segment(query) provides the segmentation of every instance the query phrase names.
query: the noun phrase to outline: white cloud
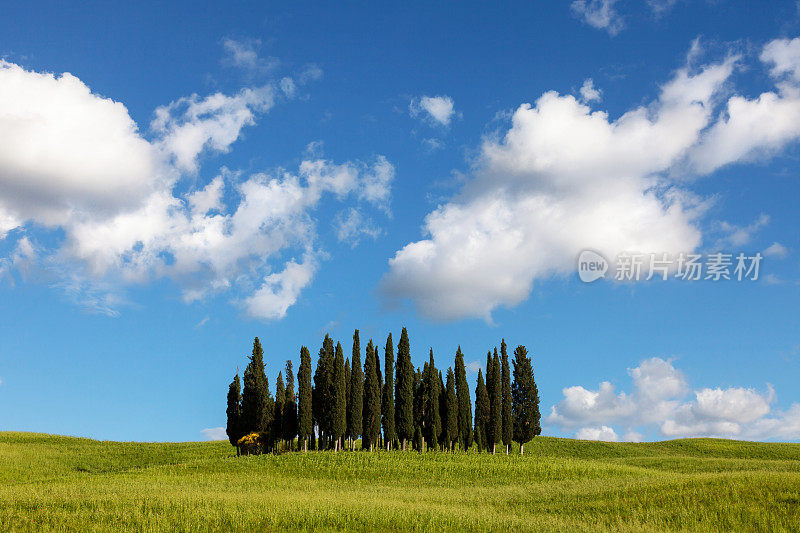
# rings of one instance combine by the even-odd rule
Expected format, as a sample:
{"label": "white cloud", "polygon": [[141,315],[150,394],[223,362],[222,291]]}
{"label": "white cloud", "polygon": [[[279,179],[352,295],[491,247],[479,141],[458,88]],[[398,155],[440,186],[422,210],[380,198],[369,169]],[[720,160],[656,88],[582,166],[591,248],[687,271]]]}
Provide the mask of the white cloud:
{"label": "white cloud", "polygon": [[763,255],[767,257],[784,258],[788,256],[789,251],[786,247],[781,244],[777,242],[773,242],[770,246],[763,251]]}
{"label": "white cloud", "polygon": [[643,360],[638,367],[628,370],[633,382],[633,393],[617,392],[609,382],[602,382],[596,392],[576,385],[562,389],[563,399],[551,408],[547,421],[567,430],[579,428],[575,437],[599,440],[610,440],[617,437],[614,424],[628,429],[622,440],[639,442],[643,435],[635,429],[648,428],[656,429],[663,437],[687,437],[706,436],[755,440],[776,439],[800,440],[800,404],[793,404],[787,412],[773,411],[771,407],[775,400],[774,390],[768,385],[765,394],[745,387],[705,388],[689,393],[688,383],[684,375],[668,361],[658,358]]}
{"label": "white cloud", "polygon": [[339,213],[334,220],[334,226],[336,229],[337,237],[340,242],[347,242],[352,248],[358,245],[362,237],[366,236],[375,239],[381,234],[381,230],[370,218],[366,217],[356,208],[350,208]]}
{"label": "white cloud", "polygon": [[588,24],[593,27],[607,31],[612,36],[618,34],[624,27],[624,20],[615,9],[616,0],[574,0],[571,5],[571,10]]}
{"label": "white cloud", "polygon": [[226,432],[226,428],[222,427],[215,427],[211,428],[205,428],[200,431],[206,441],[210,441],[229,440]]}
{"label": "white cloud", "polygon": [[317,157],[303,160],[295,173],[284,170],[244,177],[225,169],[208,183],[185,193],[184,173],[195,174],[203,151],[226,152],[240,136],[242,129],[275,104],[276,89],[270,84],[244,89],[234,95],[189,96],[157,109],[150,129],[154,137],[150,142],[142,137],[122,104],[94,95],[86,85],[70,74],[56,76],[28,71],[4,61],[0,65],[0,175],[0,238],[8,238],[10,229],[32,226],[61,230],[64,239],[54,247],[39,250],[26,235],[17,234],[15,252],[0,261],[2,271],[13,266],[21,271],[38,261],[61,277],[55,284],[81,305],[114,317],[121,302],[118,287],[168,276],[179,283],[188,302],[216,292],[230,291],[249,315],[267,319],[281,318],[311,280],[325,254],[317,243],[315,209],[326,195],[346,206],[374,207],[388,214],[394,166],[380,155],[373,162],[349,161],[339,164]]}
{"label": "white cloud", "polygon": [[603,426],[599,427],[588,427],[582,428],[576,432],[575,437],[576,439],[587,440],[613,442],[617,442],[619,439],[614,429],[607,426]]}
{"label": "white cloud", "polygon": [[438,319],[480,317],[490,320],[490,312],[499,306],[515,306],[528,296],[535,280],[573,273],[575,259],[582,249],[591,248],[612,259],[622,250],[655,250],[672,254],[695,249],[702,239],[694,222],[698,213],[694,196],[658,176],[682,159],[711,119],[710,101],[732,72],[734,61],[730,59],[691,74],[683,68],[662,89],[658,100],[649,106],[634,108],[612,122],[604,111],[593,111],[570,95],[547,92],[534,105],[524,104],[513,113],[512,126],[501,139],[485,140],[472,178],[457,196],[428,215],[424,224],[425,239],[405,245],[390,261],[390,270],[383,282],[384,293],[391,298],[411,298],[423,315]]}
{"label": "white cloud", "polygon": [[449,126],[452,119],[456,114],[452,98],[448,96],[423,96],[417,99],[412,99],[409,105],[409,111],[412,117],[421,116],[432,124],[444,126]]}
{"label": "white cloud", "polygon": [[755,221],[746,226],[740,226],[724,221],[720,221],[715,224],[715,230],[722,234],[713,247],[719,250],[732,247],[736,248],[744,246],[750,243],[756,233],[769,224],[770,218],[768,215],[762,213]]}
{"label": "white cloud", "polygon": [[466,370],[467,370],[472,373],[476,373],[483,368],[483,366],[481,362],[477,361],[472,361],[466,365]]}
{"label": "white cloud", "polygon": [[224,53],[223,63],[235,67],[242,69],[251,75],[264,74],[277,66],[278,61],[273,58],[263,58],[259,56],[258,50],[261,46],[261,41],[257,39],[238,40],[227,38],[222,41]]}
{"label": "white cloud", "polygon": [[583,103],[588,103],[601,100],[601,91],[594,87],[593,79],[589,78],[584,80],[583,84],[580,89],[581,99]]}

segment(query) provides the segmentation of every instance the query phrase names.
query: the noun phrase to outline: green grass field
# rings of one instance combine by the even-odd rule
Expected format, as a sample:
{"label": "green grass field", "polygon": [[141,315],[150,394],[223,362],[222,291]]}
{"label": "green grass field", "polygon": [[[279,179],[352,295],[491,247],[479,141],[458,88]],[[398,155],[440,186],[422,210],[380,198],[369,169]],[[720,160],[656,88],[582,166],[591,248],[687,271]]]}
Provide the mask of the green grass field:
{"label": "green grass field", "polygon": [[228,442],[159,444],[105,442],[28,433],[0,433],[0,530],[42,530],[77,531],[98,530],[175,531],[366,530],[391,530],[684,531],[800,531],[800,444],[772,444],[700,439],[641,444],[592,442],[539,437],[526,446],[526,456],[399,452],[314,452],[237,458]]}

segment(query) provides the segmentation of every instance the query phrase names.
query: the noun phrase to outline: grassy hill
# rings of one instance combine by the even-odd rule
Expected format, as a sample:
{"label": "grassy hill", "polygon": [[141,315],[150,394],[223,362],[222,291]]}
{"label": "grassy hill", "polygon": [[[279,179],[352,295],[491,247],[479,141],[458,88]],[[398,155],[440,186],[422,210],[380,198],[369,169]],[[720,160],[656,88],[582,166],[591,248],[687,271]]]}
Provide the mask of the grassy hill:
{"label": "grassy hill", "polygon": [[353,531],[411,529],[415,530],[662,531],[800,531],[800,444],[755,443],[709,439],[692,439],[653,443],[605,443],[538,437],[526,447],[526,456],[399,452],[316,452],[237,458],[228,443],[123,443],[26,433],[0,433],[0,530],[95,530],[244,531],[345,529]]}

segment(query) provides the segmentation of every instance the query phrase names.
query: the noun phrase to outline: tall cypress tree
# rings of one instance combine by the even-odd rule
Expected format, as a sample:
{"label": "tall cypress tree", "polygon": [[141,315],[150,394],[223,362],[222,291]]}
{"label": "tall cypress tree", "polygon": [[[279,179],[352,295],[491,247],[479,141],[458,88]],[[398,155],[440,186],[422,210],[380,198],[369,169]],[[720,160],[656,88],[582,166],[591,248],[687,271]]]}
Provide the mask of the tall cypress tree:
{"label": "tall cypress tree", "polygon": [[335,359],[333,341],[326,333],[322,347],[319,352],[317,366],[314,376],[314,386],[312,395],[313,411],[313,417],[319,429],[318,449],[324,449],[330,436],[332,425],[332,412],[333,402],[331,395],[333,388],[333,383]]}
{"label": "tall cypress tree", "polygon": [[237,455],[239,449],[237,442],[243,436],[241,433],[241,389],[239,376],[237,372],[229,386],[227,397],[227,407],[226,411],[227,419],[226,430],[230,443],[237,448]]}
{"label": "tall cypress tree", "polygon": [[489,414],[489,401],[487,389],[483,377],[482,371],[479,368],[476,387],[475,418],[475,439],[477,443],[479,452],[487,448],[487,437],[486,432]]}
{"label": "tall cypress tree", "polygon": [[269,387],[268,378],[265,377],[265,396],[264,409],[265,415],[263,425],[262,435],[266,440],[268,448],[273,449],[275,441],[280,437],[273,432],[275,401],[271,394]]}
{"label": "tall cypress tree", "polygon": [[351,368],[351,401],[348,405],[350,427],[349,432],[354,444],[357,439],[362,435],[363,431],[364,380],[364,375],[361,360],[359,331],[355,330],[353,337],[353,342]]}
{"label": "tall cypress tree", "polygon": [[349,446],[351,435],[352,422],[350,417],[351,415],[352,391],[351,366],[350,359],[348,356],[345,360],[344,371],[345,375],[346,393],[346,424],[345,439]]}
{"label": "tall cypress tree", "polygon": [[298,433],[299,437],[303,442],[303,449],[307,452],[307,440],[313,433],[312,406],[311,362],[309,350],[304,346],[302,346],[300,352],[301,363],[298,372]]}
{"label": "tall cypress tree", "polygon": [[406,442],[414,438],[414,370],[410,355],[410,344],[406,328],[403,326],[398,347],[395,390],[395,424],[397,435],[402,444],[402,450],[406,451]]}
{"label": "tall cypress tree", "polygon": [[435,367],[433,352],[431,347],[427,368],[426,385],[426,415],[425,419],[426,433],[426,437],[429,449],[436,450],[441,432],[440,401],[440,379],[439,374]]}
{"label": "tall cypress tree", "polygon": [[376,369],[378,388],[378,435],[376,443],[376,446],[381,444],[381,423],[382,399],[384,383],[383,382],[383,372],[382,372],[378,346],[375,343],[373,350],[376,362]]}
{"label": "tall cypress tree", "polygon": [[337,342],[335,353],[335,359],[333,381],[333,389],[331,395],[333,403],[331,411],[332,422],[331,435],[334,440],[335,450],[339,450],[341,441],[346,429],[346,386],[344,370],[344,359],[341,344]]}
{"label": "tall cypress tree", "polygon": [[443,425],[445,437],[444,441],[450,451],[454,451],[455,442],[458,440],[458,420],[459,416],[458,409],[458,403],[455,386],[455,377],[451,366],[447,372],[446,385],[445,387],[446,407]]}
{"label": "tall cypress tree", "polygon": [[414,372],[413,383],[414,396],[413,401],[413,422],[414,426],[413,441],[413,448],[421,453],[423,449],[424,423],[425,409],[425,383],[424,376],[427,372],[427,361],[424,365],[422,372],[418,369]]}
{"label": "tall cypress tree", "polygon": [[377,372],[377,362],[375,350],[371,339],[366,347],[366,357],[364,371],[365,378],[364,387],[363,432],[363,439],[362,444],[363,448],[372,451],[377,444],[380,431],[380,399],[379,386]]}
{"label": "tall cypress tree", "polygon": [[501,341],[501,348],[502,368],[501,372],[502,388],[502,440],[505,445],[507,455],[509,454],[513,436],[512,398],[509,364],[507,350],[507,346],[503,338]]}
{"label": "tall cypress tree", "polygon": [[466,376],[466,371],[462,352],[459,345],[455,357],[455,365],[456,393],[458,404],[458,440],[464,451],[466,451],[471,447],[473,439],[472,407],[468,382]]}
{"label": "tall cypress tree", "polygon": [[253,344],[253,350],[243,376],[242,411],[241,416],[243,433],[258,432],[268,429],[267,423],[271,418],[272,413],[267,410],[268,385],[263,362],[263,350],[257,336]]}
{"label": "tall cypress tree", "polygon": [[274,407],[274,416],[272,424],[272,431],[273,439],[276,444],[280,444],[280,442],[283,438],[283,429],[282,425],[283,421],[283,411],[285,403],[285,388],[282,373],[280,371],[276,383],[276,391]]}
{"label": "tall cypress tree", "polygon": [[496,453],[496,444],[502,440],[502,392],[501,367],[497,350],[495,347],[492,363],[492,371],[491,378],[492,384],[489,389],[490,401],[489,432],[488,433],[492,454]]}
{"label": "tall cypress tree", "polygon": [[293,366],[291,360],[287,360],[285,368],[286,381],[285,402],[283,412],[283,437],[288,443],[290,451],[293,446],[293,442],[298,433],[297,406],[297,398],[295,392],[295,380],[293,370]]}
{"label": "tall cypress tree", "polygon": [[395,432],[394,411],[394,350],[391,333],[389,333],[386,343],[384,352],[385,358],[385,373],[384,371],[385,380],[382,397],[382,421],[385,444],[387,451],[391,449],[396,438]]}
{"label": "tall cypress tree", "polygon": [[511,386],[512,402],[512,413],[514,428],[514,440],[520,443],[520,454],[523,454],[524,444],[541,433],[538,389],[535,382],[531,361],[524,346],[520,345],[514,351],[513,369],[514,381]]}

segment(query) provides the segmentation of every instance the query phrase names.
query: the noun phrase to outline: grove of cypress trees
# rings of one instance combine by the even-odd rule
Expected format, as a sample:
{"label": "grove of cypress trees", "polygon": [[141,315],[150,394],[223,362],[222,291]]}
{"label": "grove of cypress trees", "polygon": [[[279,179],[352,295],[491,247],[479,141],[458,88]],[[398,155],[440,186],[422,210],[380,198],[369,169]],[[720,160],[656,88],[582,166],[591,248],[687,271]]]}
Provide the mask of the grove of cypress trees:
{"label": "grove of cypress trees", "polygon": [[336,342],[335,357],[333,377],[333,389],[331,395],[332,402],[331,411],[332,424],[331,431],[331,435],[334,440],[334,448],[337,452],[340,447],[340,443],[346,430],[346,384],[345,380],[343,351],[340,343]]}
{"label": "grove of cypress trees", "polygon": [[361,360],[359,331],[355,330],[353,337],[353,342],[351,366],[351,400],[348,404],[349,424],[350,422],[349,432],[354,444],[363,431],[364,380],[364,375]]}
{"label": "grove of cypress trees", "polygon": [[397,435],[402,444],[402,450],[406,451],[406,442],[414,438],[414,370],[410,355],[410,344],[406,328],[404,326],[398,346],[398,351],[396,371],[395,396],[395,424]]}
{"label": "grove of cypress trees", "polygon": [[520,444],[520,454],[523,454],[524,444],[541,433],[538,389],[535,382],[531,361],[524,346],[520,345],[514,351],[513,369],[514,381],[511,386],[513,423],[514,427],[513,436],[514,440]]}
{"label": "grove of cypress trees", "polygon": [[471,447],[473,439],[472,408],[469,386],[466,376],[466,371],[462,352],[459,345],[455,357],[455,367],[456,393],[458,405],[458,439],[463,450],[466,451]]}
{"label": "grove of cypress trees", "polygon": [[513,438],[512,398],[509,364],[507,350],[507,346],[503,338],[501,341],[501,348],[502,368],[501,372],[502,390],[502,440],[505,445],[507,456],[510,452],[510,449]]}
{"label": "grove of cypress trees", "polygon": [[243,435],[241,433],[241,402],[242,401],[240,380],[237,372],[229,386],[227,397],[227,407],[226,411],[227,419],[226,430],[230,443],[237,448],[237,456],[239,452],[238,441]]}
{"label": "grove of cypress trees", "polygon": [[491,386],[489,389],[490,403],[489,430],[488,432],[489,438],[489,442],[493,455],[496,451],[496,444],[502,440],[502,391],[501,368],[497,350],[495,347],[494,354],[492,361]]}
{"label": "grove of cypress trees", "polygon": [[446,406],[445,415],[443,423],[444,433],[445,436],[444,441],[450,451],[454,451],[455,443],[458,439],[459,424],[458,423],[459,414],[458,409],[458,402],[455,387],[455,379],[452,367],[449,367],[447,373],[445,390]]}
{"label": "grove of cypress trees", "polygon": [[243,434],[262,431],[268,428],[267,423],[272,413],[267,411],[267,401],[268,389],[263,360],[263,350],[257,336],[253,344],[253,350],[243,376],[243,384],[241,417]]}
{"label": "grove of cypress trees", "polygon": [[380,431],[380,413],[381,409],[380,400],[380,394],[377,371],[377,362],[375,350],[371,339],[366,347],[366,357],[364,369],[365,380],[364,387],[363,428],[363,435],[362,448],[372,451],[377,444]]}
{"label": "grove of cypress trees", "polygon": [[486,433],[489,415],[489,401],[487,389],[483,377],[482,371],[479,368],[475,394],[476,394],[475,411],[475,439],[477,443],[479,452],[487,448],[487,437]]}
{"label": "grove of cypress trees", "polygon": [[386,343],[384,352],[385,356],[385,370],[384,374],[385,380],[382,396],[382,419],[384,440],[387,451],[391,449],[396,438],[395,432],[394,405],[394,350],[391,332],[389,334]]}
{"label": "grove of cypress trees", "polygon": [[290,451],[293,446],[293,442],[298,433],[297,404],[297,398],[295,392],[295,379],[291,360],[287,360],[285,368],[286,381],[285,402],[283,412],[283,421],[282,425],[283,431],[283,437],[288,443]]}
{"label": "grove of cypress trees", "polygon": [[431,347],[425,380],[425,421],[426,437],[428,448],[435,450],[438,445],[441,432],[440,399],[440,379],[439,374],[435,367],[433,352]]}
{"label": "grove of cypress trees", "polygon": [[298,372],[298,394],[299,398],[298,405],[298,433],[299,437],[303,442],[303,450],[307,452],[307,440],[313,433],[312,406],[311,362],[309,350],[304,346],[302,346],[300,352],[301,363]]}

